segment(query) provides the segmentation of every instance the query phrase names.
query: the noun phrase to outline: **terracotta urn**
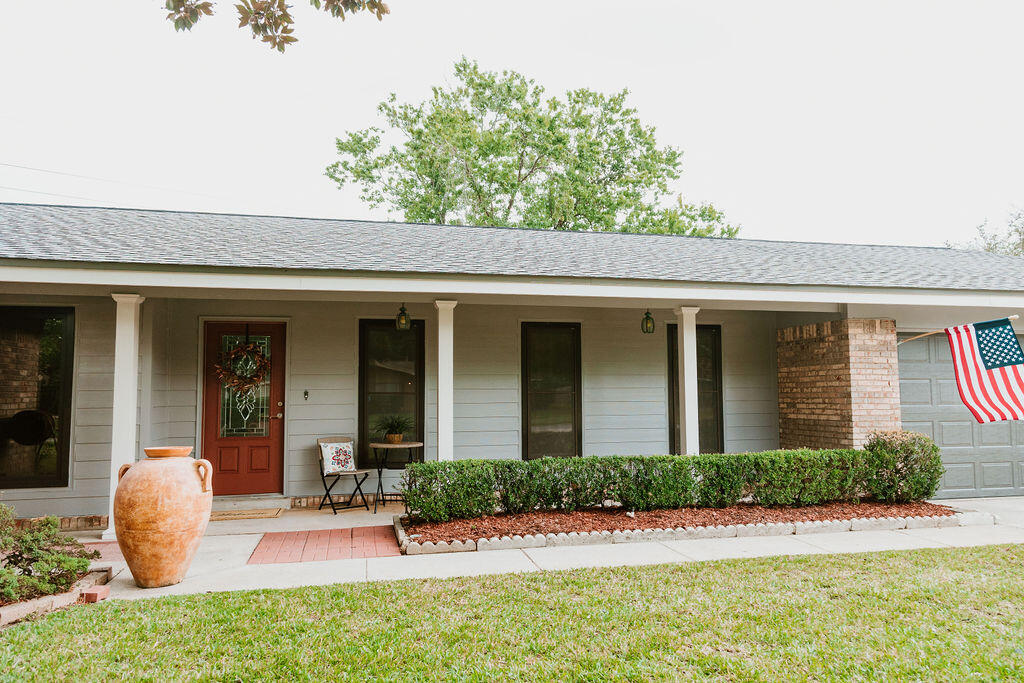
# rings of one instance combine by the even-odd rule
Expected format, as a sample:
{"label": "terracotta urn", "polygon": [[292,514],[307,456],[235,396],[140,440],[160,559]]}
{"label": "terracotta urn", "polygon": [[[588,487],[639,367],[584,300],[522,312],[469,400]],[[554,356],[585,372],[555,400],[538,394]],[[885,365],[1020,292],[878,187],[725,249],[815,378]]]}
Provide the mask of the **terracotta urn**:
{"label": "terracotta urn", "polygon": [[118,543],[137,585],[146,588],[166,586],[178,583],[184,578],[209,522],[212,502],[212,466],[208,460],[191,458],[192,447],[165,447],[161,448],[145,448],[147,459],[121,466],[114,501],[114,524]]}

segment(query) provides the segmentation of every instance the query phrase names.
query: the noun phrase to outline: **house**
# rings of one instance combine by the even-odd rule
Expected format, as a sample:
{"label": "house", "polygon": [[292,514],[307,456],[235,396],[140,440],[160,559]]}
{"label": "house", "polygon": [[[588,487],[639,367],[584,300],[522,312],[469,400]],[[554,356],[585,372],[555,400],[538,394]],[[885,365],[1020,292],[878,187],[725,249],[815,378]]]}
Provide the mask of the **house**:
{"label": "house", "polygon": [[[302,506],[322,491],[314,455],[318,435],[353,434],[363,464],[379,416],[402,413],[415,421],[407,436],[426,443],[413,457],[440,459],[754,451],[782,447],[849,447],[861,444],[870,430],[903,428],[928,433],[942,446],[946,469],[942,497],[1024,494],[1024,426],[1017,421],[977,425],[958,397],[944,334],[897,346],[898,338],[954,324],[1008,316],[1024,308],[1024,261],[1011,257],[939,248],[736,240],[14,204],[0,206],[0,499],[22,516],[53,514],[105,524],[120,465],[139,457],[145,445],[189,445],[214,464],[217,495],[285,497]],[[244,401],[221,385],[213,369],[222,353],[247,339],[262,346],[272,363],[268,379]],[[412,319],[408,330],[397,330],[395,317],[403,306]],[[399,470],[385,470],[385,485],[394,486]]]}

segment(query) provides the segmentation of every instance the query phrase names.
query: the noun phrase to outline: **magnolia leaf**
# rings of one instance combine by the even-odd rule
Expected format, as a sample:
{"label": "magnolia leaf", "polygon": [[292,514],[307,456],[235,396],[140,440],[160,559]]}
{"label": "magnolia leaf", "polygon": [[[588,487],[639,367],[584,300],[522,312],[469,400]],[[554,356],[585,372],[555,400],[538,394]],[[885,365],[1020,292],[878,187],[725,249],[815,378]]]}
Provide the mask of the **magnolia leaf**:
{"label": "magnolia leaf", "polygon": [[[286,0],[242,0],[234,6],[239,14],[238,28],[248,27],[254,37],[282,52],[287,45],[297,42],[297,38],[292,35],[294,21],[290,13],[290,7]],[[213,2],[209,0],[165,0],[164,6],[168,11],[165,18],[173,23],[175,30],[189,30],[204,16],[213,16]],[[349,14],[365,11],[372,13],[380,20],[391,11],[382,0],[310,0],[310,4],[318,10],[322,9],[343,20]]]}

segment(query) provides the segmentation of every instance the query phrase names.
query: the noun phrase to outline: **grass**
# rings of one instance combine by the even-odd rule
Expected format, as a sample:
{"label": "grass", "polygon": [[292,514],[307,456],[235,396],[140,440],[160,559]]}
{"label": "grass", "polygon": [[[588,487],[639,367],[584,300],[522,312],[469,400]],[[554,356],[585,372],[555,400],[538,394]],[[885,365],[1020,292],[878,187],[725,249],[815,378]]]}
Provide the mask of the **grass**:
{"label": "grass", "polygon": [[1024,546],[993,546],[984,548],[923,550],[864,555],[806,556],[444,580],[425,580],[173,597],[76,608],[0,632],[0,678],[144,679],[527,679],[531,680],[682,679],[770,680],[789,679],[1024,679]]}

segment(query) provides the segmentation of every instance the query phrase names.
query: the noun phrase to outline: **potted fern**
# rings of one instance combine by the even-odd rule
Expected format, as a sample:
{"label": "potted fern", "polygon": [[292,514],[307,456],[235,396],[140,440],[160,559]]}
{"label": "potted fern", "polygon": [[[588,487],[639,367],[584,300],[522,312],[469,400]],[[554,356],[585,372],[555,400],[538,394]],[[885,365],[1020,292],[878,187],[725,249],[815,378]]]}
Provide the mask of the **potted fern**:
{"label": "potted fern", "polygon": [[411,429],[415,425],[413,420],[410,416],[394,414],[382,416],[376,420],[373,428],[375,432],[384,437],[385,441],[393,444],[397,444],[403,441],[405,432]]}

